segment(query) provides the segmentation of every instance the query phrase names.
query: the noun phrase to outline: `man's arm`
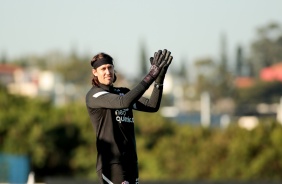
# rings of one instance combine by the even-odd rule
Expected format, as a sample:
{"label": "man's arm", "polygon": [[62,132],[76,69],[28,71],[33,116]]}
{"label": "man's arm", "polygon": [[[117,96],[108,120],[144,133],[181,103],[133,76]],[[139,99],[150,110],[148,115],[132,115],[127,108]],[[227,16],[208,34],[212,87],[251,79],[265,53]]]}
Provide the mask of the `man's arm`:
{"label": "man's arm", "polygon": [[[165,54],[164,62],[165,64],[157,78],[155,82],[154,88],[150,97],[150,99],[142,97],[139,100],[136,104],[134,104],[133,108],[136,110],[147,112],[157,112],[159,109],[161,101],[163,90],[163,84],[166,73],[168,68],[172,61],[173,57],[169,55],[172,53],[170,52],[165,49],[163,52],[164,56]],[[150,58],[151,63],[153,62],[154,58]]]}
{"label": "man's arm", "polygon": [[162,95],[163,90],[161,86],[161,88],[154,87],[154,88],[150,97],[150,98],[141,97],[134,105],[133,103],[133,109],[140,111],[147,112],[157,112],[159,109],[161,103]]}

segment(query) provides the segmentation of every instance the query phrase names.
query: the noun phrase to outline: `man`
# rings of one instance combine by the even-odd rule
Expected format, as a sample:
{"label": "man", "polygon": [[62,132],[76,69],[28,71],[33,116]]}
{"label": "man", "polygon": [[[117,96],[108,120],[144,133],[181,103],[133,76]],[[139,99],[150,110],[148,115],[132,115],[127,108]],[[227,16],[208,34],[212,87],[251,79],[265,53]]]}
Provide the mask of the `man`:
{"label": "man", "polygon": [[[148,112],[154,112],[158,111],[160,105],[163,89],[163,83],[166,72],[173,58],[167,50],[159,51],[154,54],[154,57],[150,58],[151,66],[149,73],[145,77],[138,85],[131,90],[127,88],[117,88],[112,85],[116,79],[113,62],[113,58],[107,54],[103,53],[99,53],[92,58],[91,62],[93,78],[92,81],[92,87],[86,95],[86,105],[92,123],[96,131],[97,163],[96,167],[100,183],[107,184],[139,184],[138,171],[138,163],[135,140],[133,110]],[[149,99],[142,96],[155,80],[154,88]]]}

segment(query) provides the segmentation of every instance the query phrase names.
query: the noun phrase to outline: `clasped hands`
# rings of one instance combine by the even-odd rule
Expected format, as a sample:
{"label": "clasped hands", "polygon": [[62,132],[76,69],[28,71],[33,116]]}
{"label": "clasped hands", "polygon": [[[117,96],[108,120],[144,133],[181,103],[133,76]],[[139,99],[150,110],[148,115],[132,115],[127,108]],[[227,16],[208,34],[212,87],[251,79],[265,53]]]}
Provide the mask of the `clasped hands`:
{"label": "clasped hands", "polygon": [[154,53],[154,57],[152,57],[150,58],[151,66],[149,73],[149,74],[152,78],[156,79],[156,83],[157,82],[161,84],[162,84],[166,73],[168,68],[172,61],[173,57],[171,56],[171,52],[164,49],[163,51],[159,50],[159,51]]}

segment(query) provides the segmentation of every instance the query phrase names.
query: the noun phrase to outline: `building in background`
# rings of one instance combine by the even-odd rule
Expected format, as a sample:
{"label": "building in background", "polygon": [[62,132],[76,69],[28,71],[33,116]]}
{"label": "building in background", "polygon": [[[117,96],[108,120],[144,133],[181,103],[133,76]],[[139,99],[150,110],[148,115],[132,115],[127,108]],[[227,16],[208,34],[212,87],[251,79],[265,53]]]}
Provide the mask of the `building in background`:
{"label": "building in background", "polygon": [[[8,64],[0,64],[0,85],[5,86],[9,93],[19,95],[25,96],[33,98],[34,97],[39,97],[48,98],[53,101],[57,105],[62,105],[66,103],[66,90],[65,90],[68,85],[64,84],[64,81],[62,76],[53,72],[49,71],[42,71],[36,68],[23,68],[19,66]],[[74,94],[74,92],[68,88],[68,95]]]}
{"label": "building in background", "polygon": [[30,79],[29,73],[27,72],[22,68],[18,66],[6,64],[1,64],[0,67],[0,84],[7,87],[8,91],[12,94],[17,94],[26,96],[35,97],[38,93],[36,83]]}
{"label": "building in background", "polygon": [[260,76],[261,80],[266,81],[281,81],[282,83],[282,62],[278,63],[277,63],[271,66],[264,68],[260,71]]}

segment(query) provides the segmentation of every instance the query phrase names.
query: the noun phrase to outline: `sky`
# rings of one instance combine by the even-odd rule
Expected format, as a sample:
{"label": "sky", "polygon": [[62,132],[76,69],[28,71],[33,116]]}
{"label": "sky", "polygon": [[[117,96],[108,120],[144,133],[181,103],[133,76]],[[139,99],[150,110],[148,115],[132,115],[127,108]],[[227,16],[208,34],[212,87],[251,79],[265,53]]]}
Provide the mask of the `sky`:
{"label": "sky", "polygon": [[148,61],[155,51],[165,49],[170,50],[174,58],[172,64],[176,69],[180,64],[184,59],[190,66],[195,60],[208,57],[216,59],[220,53],[220,40],[223,34],[226,38],[227,56],[231,61],[236,52],[236,48],[240,45],[247,51],[252,43],[257,37],[256,30],[272,22],[282,23],[282,0],[276,0],[159,0],[145,0],[141,1],[127,0],[116,1],[112,0],[75,0],[0,0],[0,54],[6,56],[9,60],[29,55],[42,55],[56,50],[66,54],[74,50],[80,55],[89,56],[89,61],[96,53],[103,52],[110,54],[114,59],[117,70],[128,76],[135,76],[139,74],[140,50],[143,45],[148,56]]}

